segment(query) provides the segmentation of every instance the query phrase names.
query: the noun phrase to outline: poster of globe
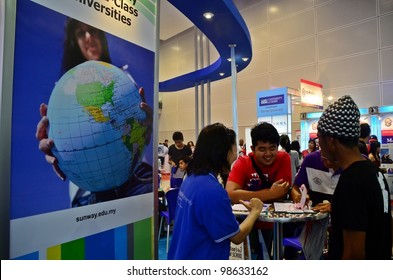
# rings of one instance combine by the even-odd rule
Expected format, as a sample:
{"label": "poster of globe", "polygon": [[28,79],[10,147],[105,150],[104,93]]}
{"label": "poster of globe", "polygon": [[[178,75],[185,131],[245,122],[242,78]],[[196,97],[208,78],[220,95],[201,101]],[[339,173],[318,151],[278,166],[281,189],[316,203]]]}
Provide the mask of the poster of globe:
{"label": "poster of globe", "polygon": [[[89,5],[89,1],[75,1],[17,0],[16,7],[15,49],[12,111],[10,259],[153,259],[152,229],[154,203],[152,166],[153,158],[152,139],[154,93],[155,53],[156,42],[155,1],[129,1],[126,7],[115,1],[94,1],[96,5]],[[119,16],[112,16],[105,11],[115,11]]]}
{"label": "poster of globe", "polygon": [[84,190],[94,192],[108,191],[124,184],[140,165],[145,149],[147,140],[145,136],[148,128],[142,124],[148,116],[139,106],[142,101],[138,88],[124,71],[108,63],[91,60],[80,64],[65,73],[56,84],[49,100],[47,116],[50,124],[49,137],[55,144],[51,151],[57,160],[60,168],[74,184]]}

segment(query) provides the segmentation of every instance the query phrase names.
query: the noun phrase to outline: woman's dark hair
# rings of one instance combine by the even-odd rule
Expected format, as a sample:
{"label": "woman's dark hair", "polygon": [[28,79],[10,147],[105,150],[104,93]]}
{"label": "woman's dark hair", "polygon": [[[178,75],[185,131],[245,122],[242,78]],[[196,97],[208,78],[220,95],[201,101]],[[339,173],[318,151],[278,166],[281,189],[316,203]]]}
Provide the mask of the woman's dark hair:
{"label": "woman's dark hair", "polygon": [[311,142],[314,144],[314,148],[313,148],[312,152],[315,152],[317,149],[317,147],[315,139],[311,139],[313,138],[309,139],[308,143],[312,143]]}
{"label": "woman's dark hair", "polygon": [[282,148],[284,148],[287,153],[289,153],[291,149],[291,143],[289,138],[288,135],[284,134],[283,133],[280,137],[280,141],[279,143]]}
{"label": "woman's dark hair", "polygon": [[302,154],[300,150],[300,145],[299,141],[295,140],[291,142],[291,150],[293,150],[297,151],[299,155],[299,159],[303,158],[302,157]]}
{"label": "woman's dark hair", "polygon": [[370,153],[377,159],[381,158],[380,157],[378,153],[377,154],[377,149],[380,148],[381,144],[381,143],[377,141],[374,141],[370,143]]}
{"label": "woman's dark hair", "polygon": [[262,122],[253,127],[251,131],[252,144],[255,148],[256,147],[258,143],[258,141],[267,142],[274,144],[279,145],[280,137],[278,133],[276,128],[272,125],[266,122]]}
{"label": "woman's dark hair", "polygon": [[182,161],[186,164],[187,164],[191,161],[191,157],[186,155],[184,155],[179,158],[179,162]]}
{"label": "woman's dark hair", "polygon": [[[88,60],[83,56],[83,55],[78,44],[75,32],[79,24],[84,23],[77,20],[70,18],[68,18],[66,22],[65,31],[65,35],[63,51],[63,57],[61,73],[63,74],[72,68]],[[102,56],[100,59],[100,61],[111,63],[111,58],[110,58],[108,45],[105,33],[101,30],[92,27],[98,31],[98,38],[100,39],[102,46]]]}
{"label": "woman's dark hair", "polygon": [[210,173],[219,174],[226,170],[230,170],[230,165],[228,161],[228,153],[236,143],[236,133],[231,129],[226,128],[222,123],[214,123],[203,128],[199,135],[195,146],[195,150],[192,159],[188,165],[187,170],[187,174],[195,174],[197,175]]}
{"label": "woman's dark hair", "polygon": [[194,146],[195,146],[193,142],[194,141],[189,141],[187,144],[187,146],[191,147]]}

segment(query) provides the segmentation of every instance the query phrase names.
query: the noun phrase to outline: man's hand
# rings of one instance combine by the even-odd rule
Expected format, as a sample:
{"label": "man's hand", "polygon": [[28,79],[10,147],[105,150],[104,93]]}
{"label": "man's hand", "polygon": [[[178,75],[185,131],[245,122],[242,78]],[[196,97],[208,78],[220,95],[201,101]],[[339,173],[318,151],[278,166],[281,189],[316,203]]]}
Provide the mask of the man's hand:
{"label": "man's hand", "polygon": [[330,213],[331,211],[331,206],[330,202],[326,202],[324,201],[323,203],[319,203],[319,204],[312,208],[312,210],[317,211],[324,213]]}
{"label": "man's hand", "polygon": [[[295,185],[294,185],[291,191],[290,196],[291,200],[295,203],[299,203],[301,199],[301,193],[299,189],[300,188]],[[310,198],[308,194],[306,196],[306,200],[305,205],[308,205]]]}
{"label": "man's hand", "polygon": [[288,192],[290,188],[290,184],[282,179],[279,180],[273,183],[270,189],[270,193],[271,192],[273,197],[277,199],[280,199],[285,198],[285,197]]}

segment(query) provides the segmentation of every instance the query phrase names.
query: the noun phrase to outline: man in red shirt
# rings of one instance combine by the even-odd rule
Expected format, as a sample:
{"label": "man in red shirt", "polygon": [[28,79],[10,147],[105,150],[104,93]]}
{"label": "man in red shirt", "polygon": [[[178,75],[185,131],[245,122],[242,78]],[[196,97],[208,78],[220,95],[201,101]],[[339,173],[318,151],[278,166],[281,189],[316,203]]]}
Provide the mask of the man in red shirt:
{"label": "man in red shirt", "polygon": [[239,157],[235,162],[230,172],[228,180],[226,185],[226,189],[232,202],[237,204],[239,200],[249,200],[255,196],[266,203],[284,199],[290,187],[290,183],[292,179],[291,168],[291,162],[289,154],[284,151],[278,151],[279,141],[280,137],[275,127],[268,123],[264,122],[256,125],[251,131],[252,145],[251,150],[253,151],[247,155]]}
{"label": "man in red shirt", "polygon": [[[291,160],[289,154],[284,151],[278,151],[280,137],[275,127],[268,123],[264,122],[256,125],[251,131],[252,144],[251,148],[252,152],[247,155],[241,156],[236,160],[230,172],[226,185],[226,189],[230,198],[233,203],[239,203],[239,199],[247,201],[254,197],[258,198],[265,203],[269,203],[285,199],[290,187],[292,179],[291,168]],[[272,237],[272,223],[257,222],[254,227],[256,229],[262,229],[263,240],[259,240],[265,242],[267,248],[267,252],[270,252]],[[259,254],[258,258],[263,258],[259,245],[255,244],[255,238],[256,231],[251,232],[251,247]]]}

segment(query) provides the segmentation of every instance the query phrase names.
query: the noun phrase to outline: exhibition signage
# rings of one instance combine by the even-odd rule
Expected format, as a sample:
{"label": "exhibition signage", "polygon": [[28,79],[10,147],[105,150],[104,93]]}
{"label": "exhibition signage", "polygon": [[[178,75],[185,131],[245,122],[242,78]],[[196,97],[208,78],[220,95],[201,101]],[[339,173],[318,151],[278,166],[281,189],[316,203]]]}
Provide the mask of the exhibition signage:
{"label": "exhibition signage", "polygon": [[317,138],[317,130],[318,120],[314,119],[315,120],[309,120],[309,139],[313,139]]}
{"label": "exhibition signage", "polygon": [[387,143],[385,144],[381,144],[380,153],[381,162],[381,166],[380,167],[384,169],[386,171],[384,175],[385,178],[389,186],[390,192],[390,198],[393,203],[393,143]]}
{"label": "exhibition signage", "polygon": [[381,118],[380,123],[381,121],[381,137],[382,143],[386,144],[393,143],[393,115],[391,114],[387,115],[385,115]]}
{"label": "exhibition signage", "polygon": [[[11,179],[10,259],[154,259],[154,201],[152,167],[154,134],[150,137],[152,116],[139,105],[144,101],[154,110],[155,68],[157,33],[156,23],[157,0],[108,1],[104,0],[86,1],[64,0],[60,1],[38,0],[17,0],[16,5],[15,23],[14,74],[12,99]],[[37,146],[40,139],[52,138],[54,145],[50,151],[67,177],[60,180]],[[40,113],[47,116],[49,122],[47,136],[44,128],[36,140],[37,125],[41,118]]]}
{"label": "exhibition signage", "polygon": [[286,87],[280,88],[263,91],[257,92],[257,118],[261,117],[277,115],[287,115],[288,113],[287,89]]}
{"label": "exhibition signage", "polygon": [[301,102],[302,106],[306,106],[315,108],[319,109],[323,109],[323,102],[322,85],[317,83],[302,79],[301,80],[300,89],[301,98]]}

